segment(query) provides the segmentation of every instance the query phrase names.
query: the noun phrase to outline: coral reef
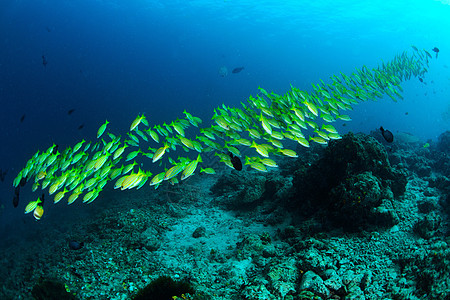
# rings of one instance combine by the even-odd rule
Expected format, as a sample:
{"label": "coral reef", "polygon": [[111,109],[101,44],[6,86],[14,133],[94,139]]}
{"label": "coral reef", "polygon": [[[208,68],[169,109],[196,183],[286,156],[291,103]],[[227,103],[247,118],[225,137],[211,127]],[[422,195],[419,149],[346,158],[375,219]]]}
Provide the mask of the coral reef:
{"label": "coral reef", "polygon": [[36,285],[32,289],[31,293],[35,300],[73,300],[78,299],[74,295],[67,291],[65,285],[58,280],[50,279],[45,279],[41,278]]}
{"label": "coral reef", "polygon": [[[2,246],[0,277],[4,285],[0,292],[0,299],[31,299],[39,287],[32,288],[42,278],[58,278],[58,289],[64,296],[82,299],[130,299],[148,286],[155,286],[158,278],[165,275],[169,285],[187,280],[196,293],[178,294],[175,299],[267,299],[271,300],[328,299],[362,299],[367,300],[390,299],[448,299],[450,295],[449,206],[449,180],[440,166],[443,152],[434,147],[396,148],[383,147],[370,136],[349,134],[325,148],[320,146],[303,150],[297,160],[277,159],[278,169],[263,174],[245,169],[238,173],[227,170],[213,176],[197,176],[184,183],[150,192],[145,189],[119,194],[106,190],[107,203],[102,206],[90,206],[90,215],[78,214],[72,220],[63,214],[32,227],[25,240],[8,238]],[[70,250],[68,240],[84,241],[83,249]],[[431,173],[419,171],[422,163],[431,168]],[[40,230],[45,230],[46,235],[39,236]],[[159,299],[153,293],[150,299]]]}
{"label": "coral reef", "polygon": [[448,154],[450,154],[450,131],[447,131],[443,133],[438,137],[437,149]]}
{"label": "coral reef", "polygon": [[373,138],[367,135],[350,133],[344,136],[342,140],[334,141],[327,147],[322,157],[303,172],[298,173],[294,181],[296,192],[295,197],[292,202],[305,213],[312,214],[316,213],[321,214],[323,218],[329,218],[335,226],[342,226],[345,230],[353,231],[373,225],[391,226],[397,223],[395,213],[392,208],[393,199],[400,196],[404,193],[407,179],[404,171],[391,167],[385,148]]}

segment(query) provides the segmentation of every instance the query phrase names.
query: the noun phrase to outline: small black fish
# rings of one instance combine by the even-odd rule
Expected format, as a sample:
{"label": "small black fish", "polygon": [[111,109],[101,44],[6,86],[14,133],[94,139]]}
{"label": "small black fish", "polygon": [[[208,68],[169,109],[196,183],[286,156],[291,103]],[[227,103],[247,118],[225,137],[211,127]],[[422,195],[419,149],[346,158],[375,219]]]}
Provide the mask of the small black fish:
{"label": "small black fish", "polygon": [[26,115],[24,114],[23,114],[20,119],[21,124],[24,120]]}
{"label": "small black fish", "polygon": [[84,244],[83,242],[78,242],[73,240],[69,242],[69,248],[73,250],[81,250],[79,249],[83,248]]}
{"label": "small black fish", "polygon": [[67,114],[70,115],[75,111],[75,109],[72,109],[68,110]]}
{"label": "small black fish", "polygon": [[435,47],[431,50],[434,51],[436,54],[436,59],[438,57],[439,49],[436,47]]}
{"label": "small black fish", "polygon": [[80,125],[79,124],[78,130],[80,130],[84,127],[84,123]]}
{"label": "small black fish", "polygon": [[20,186],[17,186],[14,191],[13,201],[13,205],[15,209],[18,206],[19,202],[19,196],[20,190]]}
{"label": "small black fish", "polygon": [[419,77],[418,78],[420,82],[423,82],[423,78]]}
{"label": "small black fish", "polygon": [[45,55],[42,55],[42,63],[44,66],[45,68],[47,64],[48,63],[46,58]]}
{"label": "small black fish", "polygon": [[394,137],[392,133],[388,130],[385,130],[381,125],[380,130],[382,134],[382,135],[386,141],[386,142],[391,143],[393,142]]}
{"label": "small black fish", "polygon": [[405,115],[408,115],[409,113],[410,112],[405,112]]}
{"label": "small black fish", "polygon": [[242,163],[240,159],[238,158],[240,157],[235,156],[231,153],[229,153],[230,159],[235,170],[236,169],[237,171],[241,171],[242,169]]}
{"label": "small black fish", "polygon": [[243,67],[237,67],[233,69],[232,72],[233,73],[235,74],[240,72],[245,68]]}

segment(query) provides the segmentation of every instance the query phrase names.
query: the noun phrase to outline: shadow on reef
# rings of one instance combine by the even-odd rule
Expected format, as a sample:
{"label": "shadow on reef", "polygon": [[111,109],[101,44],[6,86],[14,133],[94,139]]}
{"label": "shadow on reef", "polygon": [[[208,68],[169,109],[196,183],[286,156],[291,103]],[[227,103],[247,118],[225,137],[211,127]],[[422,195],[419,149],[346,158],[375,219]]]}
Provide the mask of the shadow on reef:
{"label": "shadow on reef", "polygon": [[187,282],[183,281],[174,281],[171,277],[165,276],[161,276],[151,282],[137,293],[132,299],[135,300],[158,300],[181,299],[194,299],[187,295],[194,295],[195,291],[191,285]]}
{"label": "shadow on reef", "polygon": [[32,296],[37,300],[67,300],[78,299],[74,295],[68,292],[64,284],[56,280],[44,279],[41,278],[37,284],[33,288],[31,292]]}
{"label": "shadow on reef", "polygon": [[324,222],[333,228],[341,227],[346,231],[358,231],[362,229],[366,230],[374,226],[392,226],[398,223],[398,218],[393,208],[394,197],[401,196],[405,191],[407,180],[406,171],[391,167],[386,150],[378,141],[369,135],[348,133],[342,139],[330,142],[320,159],[307,168],[302,168],[293,179],[294,194],[290,204],[296,208],[304,216],[312,216]]}

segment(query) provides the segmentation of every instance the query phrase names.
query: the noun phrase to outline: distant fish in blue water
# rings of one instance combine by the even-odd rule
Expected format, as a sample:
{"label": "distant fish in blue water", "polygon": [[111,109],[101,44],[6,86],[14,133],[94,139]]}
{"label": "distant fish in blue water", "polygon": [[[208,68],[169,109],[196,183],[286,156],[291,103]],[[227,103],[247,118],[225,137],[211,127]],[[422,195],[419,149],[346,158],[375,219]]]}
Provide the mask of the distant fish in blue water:
{"label": "distant fish in blue water", "polygon": [[42,55],[42,63],[44,66],[45,68],[47,64],[48,63],[46,58],[45,55]]}
{"label": "distant fish in blue water", "polygon": [[78,126],[78,130],[82,130],[80,129],[84,128],[84,123]]}
{"label": "distant fish in blue water", "polygon": [[234,74],[241,72],[244,68],[245,67],[237,67],[233,69],[232,72]]}
{"label": "distant fish in blue water", "polygon": [[21,124],[24,120],[26,116],[27,115],[23,114],[20,119]]}
{"label": "distant fish in blue water", "polygon": [[3,182],[5,177],[7,173],[7,169],[6,171],[3,171],[1,168],[0,171],[0,181]]}
{"label": "distant fish in blue water", "polygon": [[68,112],[68,115],[70,115],[76,110],[72,108],[73,109],[68,110],[67,114]]}
{"label": "distant fish in blue water", "polygon": [[83,248],[84,244],[83,242],[80,242],[72,240],[72,241],[69,242],[69,248],[73,250],[81,250],[79,249]]}
{"label": "distant fish in blue water", "polygon": [[387,141],[385,142],[392,143],[394,138],[393,133],[388,130],[385,130],[381,125],[380,130],[381,131],[383,138]]}
{"label": "distant fish in blue water", "polygon": [[438,57],[439,49],[436,47],[435,47],[431,50],[436,53],[436,59]]}

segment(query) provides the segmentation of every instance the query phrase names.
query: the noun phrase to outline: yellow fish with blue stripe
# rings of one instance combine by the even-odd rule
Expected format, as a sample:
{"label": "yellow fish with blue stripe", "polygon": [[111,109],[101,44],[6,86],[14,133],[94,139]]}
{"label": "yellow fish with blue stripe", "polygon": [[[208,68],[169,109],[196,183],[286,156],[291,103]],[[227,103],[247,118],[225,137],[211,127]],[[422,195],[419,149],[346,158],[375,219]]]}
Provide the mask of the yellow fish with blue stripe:
{"label": "yellow fish with blue stripe", "polygon": [[202,161],[200,154],[198,154],[197,159],[192,161],[186,165],[185,169],[184,170],[181,175],[181,180],[184,180],[193,175],[196,169],[199,162],[203,162]]}
{"label": "yellow fish with blue stripe", "polygon": [[[146,118],[143,113],[140,117],[139,114],[134,121],[132,123],[130,127],[130,131],[132,131],[138,127],[138,125],[142,122],[145,126],[146,120]],[[147,125],[148,127],[148,122]]]}

